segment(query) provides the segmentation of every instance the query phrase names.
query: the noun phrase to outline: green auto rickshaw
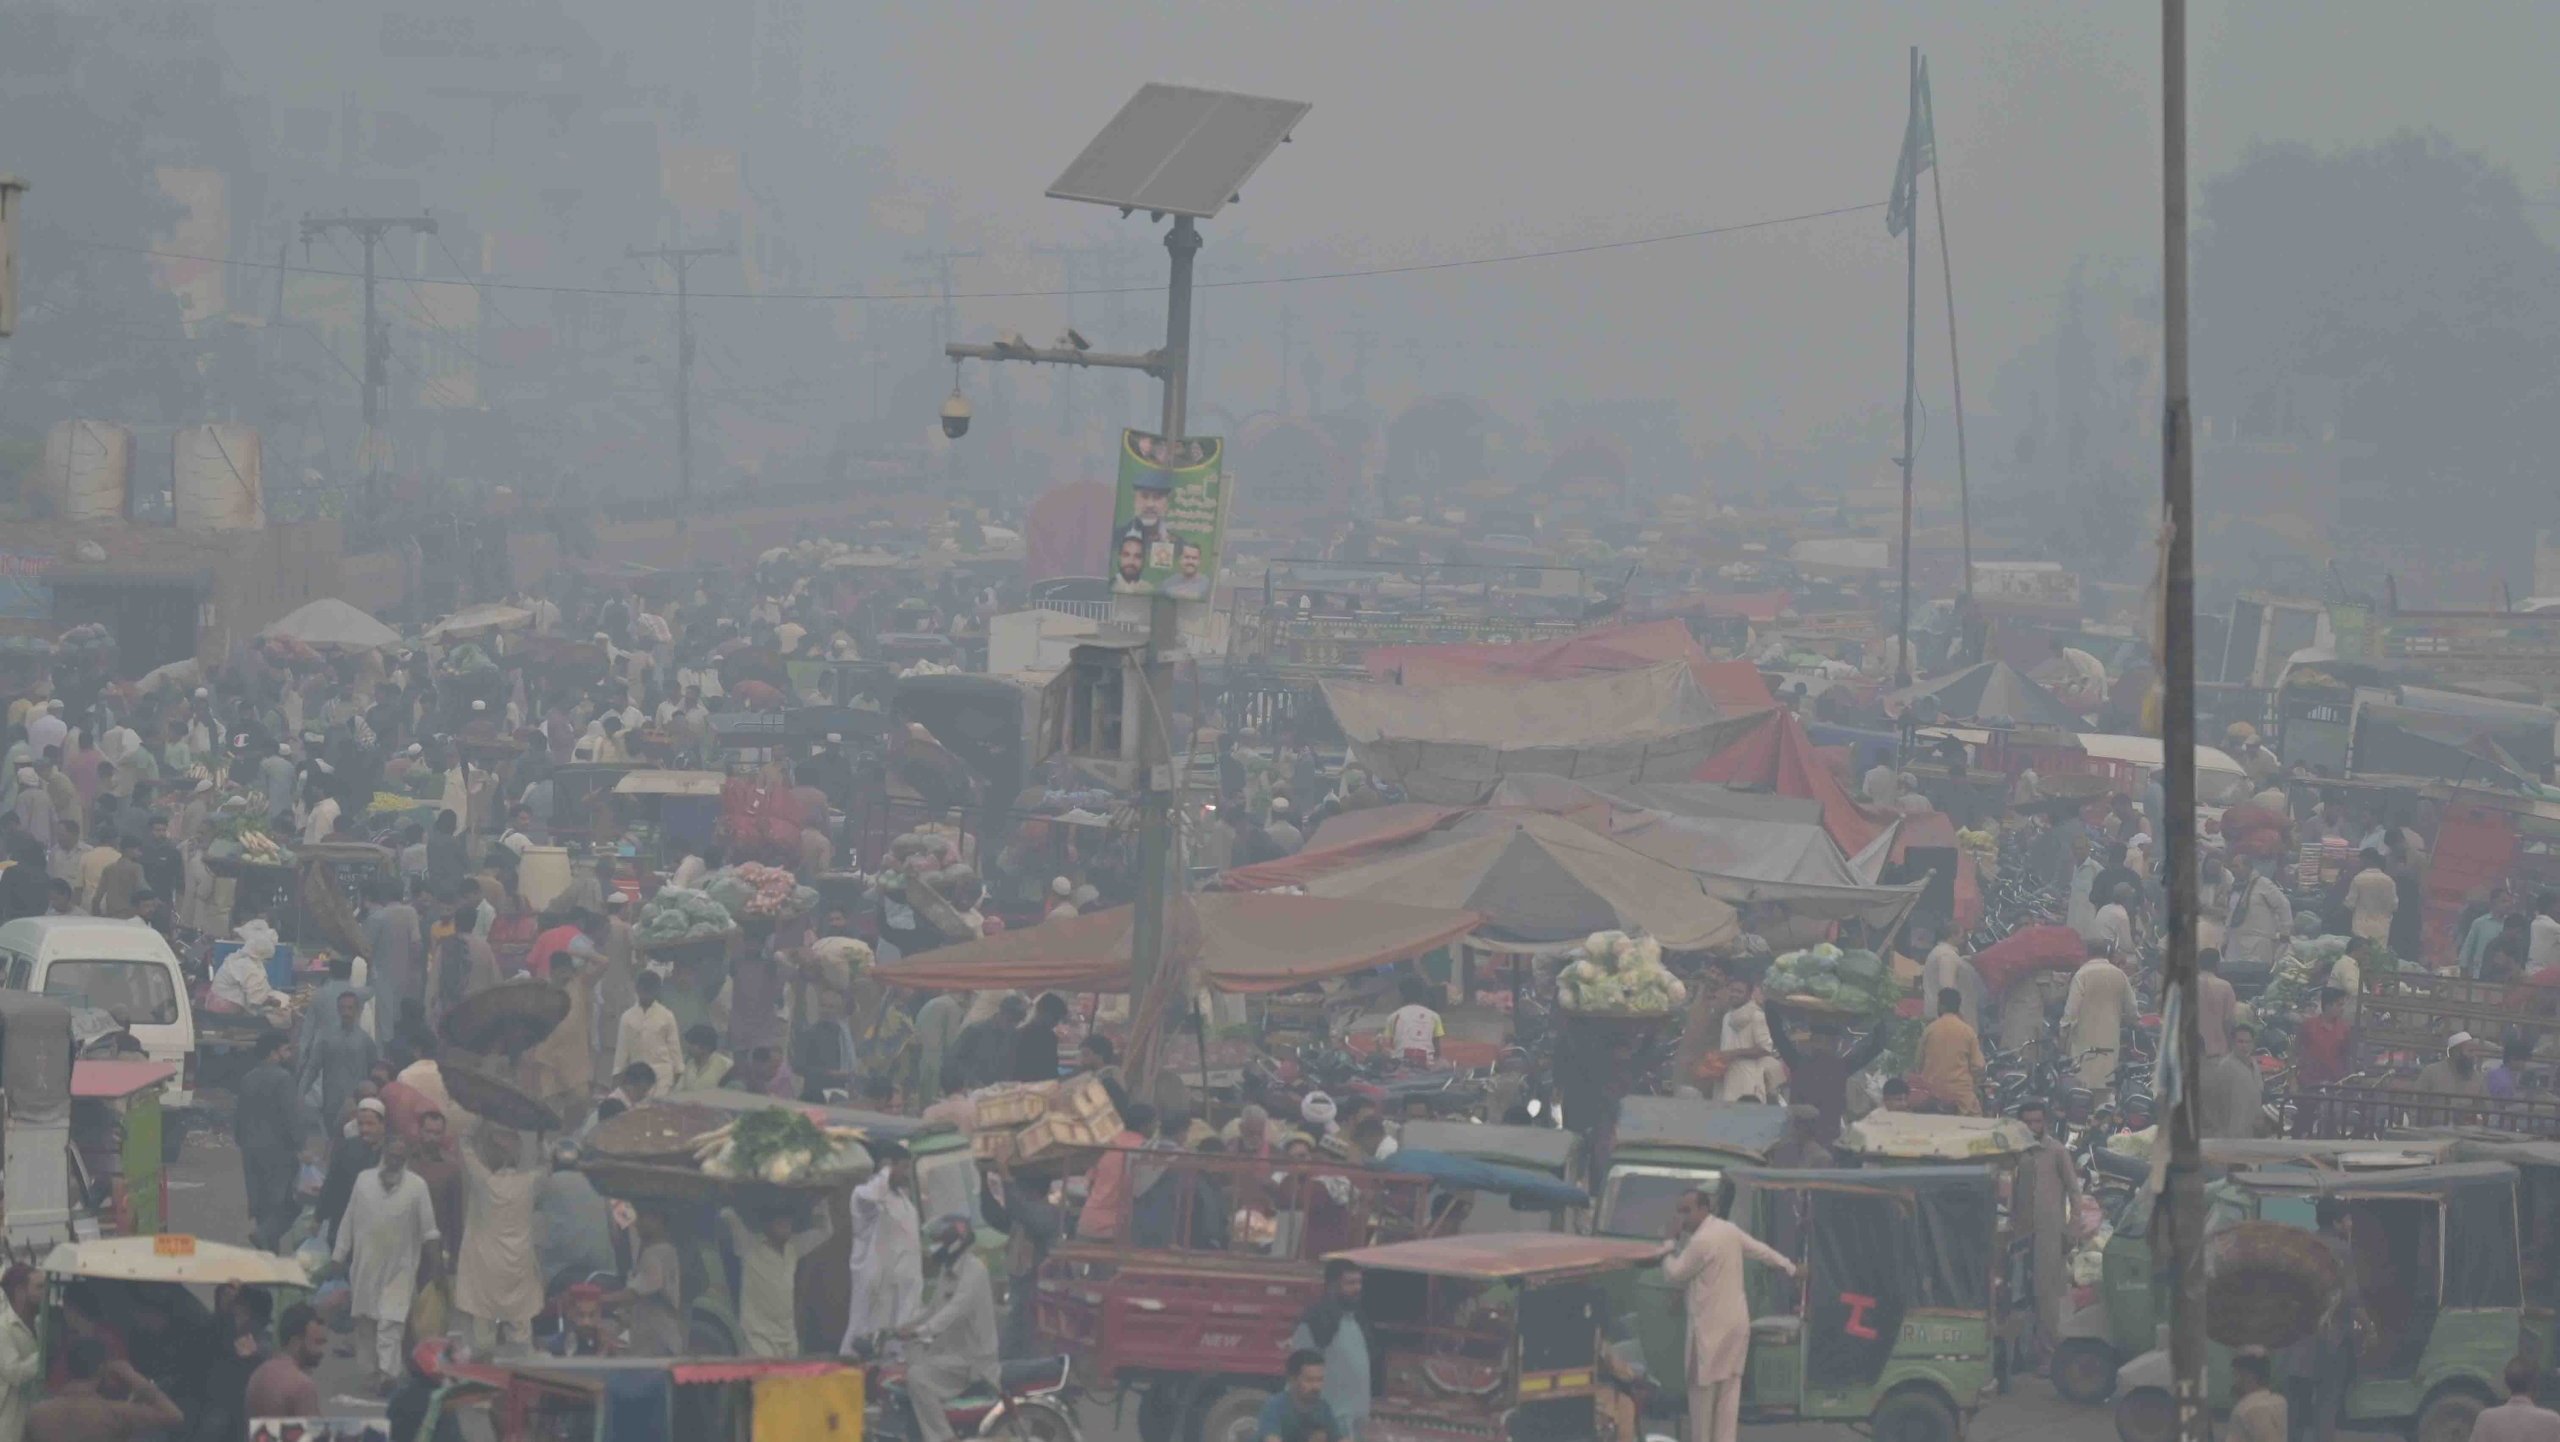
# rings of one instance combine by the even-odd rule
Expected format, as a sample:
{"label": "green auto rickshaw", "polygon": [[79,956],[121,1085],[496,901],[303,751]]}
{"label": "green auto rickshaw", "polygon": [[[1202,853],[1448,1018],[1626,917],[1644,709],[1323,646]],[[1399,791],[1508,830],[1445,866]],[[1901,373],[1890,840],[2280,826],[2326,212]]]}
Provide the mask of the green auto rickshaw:
{"label": "green auto rickshaw", "polygon": [[[2149,1181],[2127,1193],[2110,1218],[2109,1238],[2100,1248],[2101,1269],[2088,1302],[2066,1313],[2048,1372],[2056,1389],[2067,1400],[2087,1405],[2103,1404],[2115,1394],[2118,1368],[2155,1346],[2164,1301],[2148,1240],[2154,1204],[2162,1180],[2155,1154]],[[2286,1174],[2312,1171],[2345,1175],[2407,1170],[2452,1160],[2450,1139],[2362,1140],[2358,1139],[2207,1139],[2202,1158],[2216,1184],[2260,1173],[2272,1174],[2266,1184],[2274,1187]]]}
{"label": "green auto rickshaw", "polygon": [[[2503,1397],[2502,1370],[2523,1343],[2523,1305],[2517,1237],[2517,1170],[2502,1163],[2457,1163],[2356,1174],[2301,1167],[2241,1172],[2210,1188],[2209,1230],[2251,1218],[2312,1228],[2319,1204],[2331,1202],[2345,1208],[2358,1300],[2354,1318],[2356,1365],[2337,1420],[2343,1428],[2404,1428],[2415,1442],[2466,1442],[2481,1411]],[[2122,1442],[2166,1442],[2176,1429],[2166,1350],[2157,1348],[2124,1364],[2117,1377],[2116,1423]],[[2208,1397],[2216,1408],[2229,1406],[2229,1348],[2208,1345]],[[2108,1268],[2114,1274],[2119,1243],[2148,1270],[2148,1243],[2120,1232],[2109,1242]]]}
{"label": "green auto rickshaw", "polygon": [[[1745,1422],[1832,1422],[1866,1426],[1880,1442],[1956,1442],[1995,1381],[1994,1348],[1998,1322],[1993,1276],[1998,1243],[1996,1180],[1985,1166],[1837,1170],[1732,1169],[1732,1220],[1797,1262],[1796,1278],[1755,1266],[1745,1274],[1753,1319],[1741,1407]],[[1649,1375],[1665,1379],[1680,1376],[1687,1356],[1685,1297],[1659,1266],[1634,1273],[1631,1301]]]}

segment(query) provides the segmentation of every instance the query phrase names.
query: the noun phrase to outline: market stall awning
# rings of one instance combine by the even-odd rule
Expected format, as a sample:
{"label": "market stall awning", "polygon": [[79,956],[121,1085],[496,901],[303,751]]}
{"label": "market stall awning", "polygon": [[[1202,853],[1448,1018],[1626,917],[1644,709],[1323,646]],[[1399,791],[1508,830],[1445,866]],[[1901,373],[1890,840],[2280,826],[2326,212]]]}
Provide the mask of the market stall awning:
{"label": "market stall awning", "polygon": [[1480,803],[1506,775],[1532,772],[1566,776],[1599,784],[1682,778],[1750,721],[1719,718],[1685,662],[1672,661],[1640,669],[1551,680],[1524,679],[1460,685],[1404,686],[1329,680],[1321,683],[1329,706],[1360,761],[1419,801],[1455,804]]}
{"label": "market stall awning", "polygon": [[2040,684],[2004,661],[1991,660],[1887,694],[1887,703],[1922,704],[1924,715],[1932,703],[1946,718],[2010,725],[2051,725],[2076,732],[2086,724],[2084,718]]}
{"label": "market stall awning", "polygon": [[1774,704],[1755,668],[1747,661],[1711,662],[1684,622],[1675,617],[1599,628],[1542,641],[1377,647],[1367,653],[1363,661],[1372,677],[1409,686],[1475,684],[1504,680],[1553,680],[1637,670],[1672,661],[1685,663],[1715,710],[1729,715],[1767,708]]}
{"label": "market stall awning", "polygon": [[[1474,930],[1481,920],[1473,911],[1374,900],[1261,893],[1209,893],[1183,897],[1175,904],[1188,913],[1169,929],[1169,947],[1185,947],[1202,982],[1223,992],[1264,993],[1388,965],[1427,954]],[[1130,987],[1133,908],[1121,906],[1070,919],[1049,921],[880,966],[874,974],[886,984],[932,990],[1008,988],[1025,990],[1124,991]]]}
{"label": "market stall awning", "polygon": [[1307,854],[1229,872],[1222,883],[1230,887],[1301,885],[1313,896],[1405,901],[1425,905],[1466,908],[1481,915],[1488,938],[1533,947],[1580,939],[1597,930],[1642,930],[1673,950],[1713,950],[1740,935],[1734,907],[1707,894],[1698,877],[1627,847],[1573,820],[1514,808],[1460,812],[1427,833],[1397,843],[1335,849],[1328,855]]}
{"label": "market stall awning", "polygon": [[534,618],[530,611],[493,602],[464,608],[437,621],[423,632],[424,639],[441,641],[463,639],[530,626]]}
{"label": "market stall awning", "polygon": [[323,598],[303,605],[261,630],[261,637],[296,641],[308,646],[361,650],[397,645],[401,640],[399,633],[351,604],[335,598]]}

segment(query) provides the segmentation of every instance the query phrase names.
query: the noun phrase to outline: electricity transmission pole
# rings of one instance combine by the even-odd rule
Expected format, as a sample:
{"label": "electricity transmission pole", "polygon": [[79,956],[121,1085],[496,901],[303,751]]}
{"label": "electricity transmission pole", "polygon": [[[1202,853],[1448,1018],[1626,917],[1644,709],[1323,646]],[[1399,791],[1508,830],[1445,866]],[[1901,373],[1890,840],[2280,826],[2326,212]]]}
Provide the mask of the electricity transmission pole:
{"label": "electricity transmission pole", "polygon": [[2165,858],[2168,866],[2168,925],[2163,972],[2163,1007],[2172,1028],[2160,1041],[2175,1084],[2163,1096],[2167,1156],[2161,1225],[2171,1289],[2169,1344],[2177,1434],[2182,1442],[2206,1442],[2212,1433],[2206,1386],[2205,1194],[2201,1148],[2199,975],[2197,966],[2198,854],[2196,846],[2192,444],[2189,381],[2189,304],[2185,0],[2162,0],[2163,94],[2164,394],[2162,424],[2164,585],[2162,637]]}
{"label": "electricity transmission pole", "polygon": [[438,224],[431,216],[404,217],[305,217],[300,228],[307,255],[312,239],[341,229],[358,237],[363,245],[363,347],[362,384],[363,452],[366,458],[366,496],[369,515],[378,516],[380,463],[379,431],[381,394],[387,382],[388,338],[378,321],[376,302],[376,253],[385,236],[392,231],[436,235]]}
{"label": "electricity transmission pole", "polygon": [[679,470],[679,506],[689,506],[693,491],[690,409],[691,381],[695,344],[690,326],[688,265],[694,260],[735,255],[734,245],[710,247],[681,247],[644,250],[626,247],[627,259],[665,260],[671,264],[677,287],[677,376],[675,389]]}

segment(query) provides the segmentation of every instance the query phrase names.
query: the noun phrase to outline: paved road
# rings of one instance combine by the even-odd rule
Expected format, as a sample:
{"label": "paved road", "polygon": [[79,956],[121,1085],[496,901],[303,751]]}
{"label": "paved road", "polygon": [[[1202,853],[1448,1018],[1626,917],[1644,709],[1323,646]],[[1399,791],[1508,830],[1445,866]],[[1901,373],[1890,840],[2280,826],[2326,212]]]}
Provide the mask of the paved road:
{"label": "paved road", "polygon": [[[248,1226],[237,1155],[225,1138],[200,1133],[191,1139],[170,1175],[171,1228],[214,1240],[245,1242]],[[1994,1398],[1978,1416],[1967,1442],[2112,1442],[2115,1432],[2106,1410],[2079,1407],[2060,1400],[2041,1381],[2026,1381],[2011,1396]],[[361,1394],[362,1371],[344,1341],[321,1371],[322,1394],[333,1415],[379,1414],[380,1403]],[[1123,1423],[1112,1408],[1089,1404],[1079,1418],[1089,1442],[1136,1442],[1134,1406]],[[1756,1442],[1834,1442],[1848,1433],[1839,1426],[1807,1424],[1744,1429]]]}

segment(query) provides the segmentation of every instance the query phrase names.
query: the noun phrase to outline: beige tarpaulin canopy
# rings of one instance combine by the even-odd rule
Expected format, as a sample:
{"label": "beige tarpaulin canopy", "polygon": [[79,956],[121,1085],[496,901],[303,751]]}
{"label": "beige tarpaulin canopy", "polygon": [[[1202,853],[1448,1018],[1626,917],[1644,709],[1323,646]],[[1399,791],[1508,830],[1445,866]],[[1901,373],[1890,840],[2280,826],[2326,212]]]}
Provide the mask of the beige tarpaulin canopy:
{"label": "beige tarpaulin canopy", "polygon": [[1559,680],[1440,686],[1401,686],[1330,680],[1321,683],[1328,703],[1361,763],[1400,785],[1413,800],[1452,804],[1481,803],[1508,774],[1545,773],[1599,785],[1682,778],[1752,723],[1719,719],[1685,662],[1673,661],[1637,670]]}
{"label": "beige tarpaulin canopy", "polygon": [[[1214,990],[1245,993],[1276,991],[1324,978],[1386,966],[1434,951],[1474,929],[1479,917],[1463,909],[1397,902],[1260,893],[1205,893],[1177,898],[1167,943],[1168,957]],[[1000,988],[1124,991],[1130,987],[1133,908],[1125,906],[1008,931],[877,967],[873,975],[886,984],[935,990]]]}
{"label": "beige tarpaulin canopy", "polygon": [[399,633],[351,604],[334,598],[323,598],[305,604],[263,629],[260,636],[296,641],[308,646],[364,650],[396,645],[402,641]]}
{"label": "beige tarpaulin canopy", "polygon": [[1523,810],[1469,811],[1415,837],[1374,849],[1343,847],[1338,867],[1308,854],[1227,873],[1225,886],[1302,885],[1309,895],[1398,901],[1423,906],[1465,908],[1481,915],[1486,938],[1537,947],[1580,939],[1597,930],[1641,930],[1675,950],[1713,950],[1729,945],[1740,935],[1735,908],[1705,892],[1696,876],[1609,839],[1571,820]]}

